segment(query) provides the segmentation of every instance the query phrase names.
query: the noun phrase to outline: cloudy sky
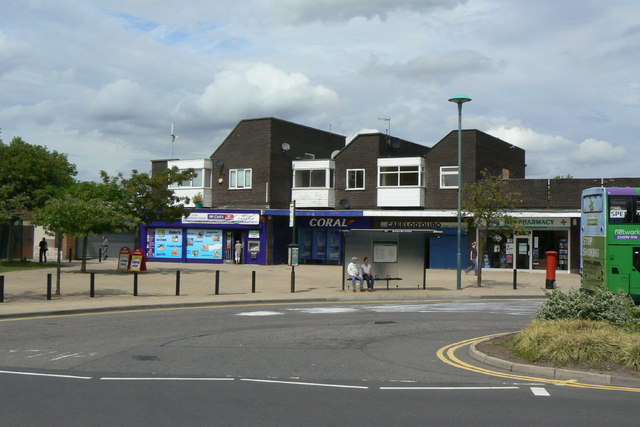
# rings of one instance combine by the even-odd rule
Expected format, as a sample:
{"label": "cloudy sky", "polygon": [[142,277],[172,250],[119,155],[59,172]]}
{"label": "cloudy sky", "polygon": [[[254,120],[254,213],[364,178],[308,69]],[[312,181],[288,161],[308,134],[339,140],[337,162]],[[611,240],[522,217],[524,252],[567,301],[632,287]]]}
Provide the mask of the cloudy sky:
{"label": "cloudy sky", "polygon": [[352,137],[364,129],[386,130],[389,123],[379,118],[389,117],[393,135],[431,147],[457,126],[457,107],[446,100],[456,93],[468,94],[473,100],[463,106],[463,127],[479,129],[521,147],[527,151],[527,178],[544,178],[569,174],[578,177],[640,176],[640,2],[628,0],[243,0],[2,0],[0,19],[0,137],[6,144],[15,136],[66,154],[78,166],[80,180],[96,180],[100,168],[110,173],[150,170],[150,160],[172,157],[171,122],[180,138],[173,146],[174,158],[207,158],[240,119],[273,116]]}

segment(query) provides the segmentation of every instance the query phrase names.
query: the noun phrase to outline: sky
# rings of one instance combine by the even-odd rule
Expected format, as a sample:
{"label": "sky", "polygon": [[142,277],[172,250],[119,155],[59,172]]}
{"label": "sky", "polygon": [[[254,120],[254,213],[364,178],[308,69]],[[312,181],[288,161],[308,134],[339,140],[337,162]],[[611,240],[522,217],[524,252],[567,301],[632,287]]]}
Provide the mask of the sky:
{"label": "sky", "polygon": [[[99,180],[99,170],[128,175],[132,169],[149,172],[151,159],[208,158],[241,119],[274,117],[352,137],[360,132],[376,130],[431,147],[458,126],[457,107],[447,99],[462,93],[473,99],[463,105],[462,128],[478,129],[526,150],[526,178],[577,177],[640,177],[640,20],[640,2],[628,0],[280,0],[1,0],[0,27],[0,138],[7,144],[14,136],[65,154],[77,167],[80,180]],[[172,144],[171,123],[178,139]]]}

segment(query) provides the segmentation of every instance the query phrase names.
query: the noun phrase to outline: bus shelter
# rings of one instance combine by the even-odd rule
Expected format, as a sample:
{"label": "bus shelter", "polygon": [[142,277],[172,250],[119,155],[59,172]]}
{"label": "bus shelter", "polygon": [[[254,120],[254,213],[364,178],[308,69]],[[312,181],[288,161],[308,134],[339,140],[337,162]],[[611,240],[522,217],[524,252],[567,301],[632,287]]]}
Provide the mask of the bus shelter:
{"label": "bus shelter", "polygon": [[378,277],[376,287],[385,286],[391,281],[396,281],[393,286],[407,288],[422,288],[426,286],[426,274],[429,240],[440,236],[443,231],[430,229],[352,229],[344,232],[343,271],[343,288],[348,278],[346,267],[353,257],[357,257],[360,265],[365,257],[368,257],[373,267],[373,275]]}

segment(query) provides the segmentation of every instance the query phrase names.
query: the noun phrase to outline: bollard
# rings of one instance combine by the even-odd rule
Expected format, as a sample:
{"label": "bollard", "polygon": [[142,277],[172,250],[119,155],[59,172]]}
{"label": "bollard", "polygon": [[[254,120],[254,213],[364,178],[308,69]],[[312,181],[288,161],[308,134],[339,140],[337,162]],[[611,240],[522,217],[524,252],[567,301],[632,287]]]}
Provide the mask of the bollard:
{"label": "bollard", "polygon": [[49,273],[47,275],[47,297],[46,295],[47,300],[51,300],[52,288],[52,275],[53,274]]}
{"label": "bollard", "polygon": [[4,276],[1,276],[0,274],[0,303],[3,303],[4,301]]}
{"label": "bollard", "polygon": [[218,270],[216,270],[215,279],[215,292],[214,290],[215,295],[219,295],[219,275],[220,271]]}
{"label": "bollard", "polygon": [[95,297],[95,273],[92,272],[90,275],[90,296],[91,298]]}
{"label": "bollard", "polygon": [[513,272],[513,288],[514,290],[517,289],[517,269],[514,269]]}
{"label": "bollard", "polygon": [[296,266],[292,265],[291,276],[291,293],[295,293],[295,267]]}
{"label": "bollard", "polygon": [[100,264],[102,261],[102,248],[99,248],[98,255],[99,255],[98,259]]}
{"label": "bollard", "polygon": [[133,292],[134,297],[135,296],[138,296],[138,272],[134,272]]}
{"label": "bollard", "polygon": [[555,289],[556,285],[556,273],[557,259],[558,251],[546,251],[546,276],[545,289]]}
{"label": "bollard", "polygon": [[71,262],[72,262],[72,257],[73,251],[72,253],[72,248],[69,248],[68,253],[68,261]]}
{"label": "bollard", "polygon": [[255,293],[256,291],[256,271],[252,271],[252,293]]}
{"label": "bollard", "polygon": [[176,288],[175,295],[178,296],[180,295],[180,270],[177,270],[176,273]]}

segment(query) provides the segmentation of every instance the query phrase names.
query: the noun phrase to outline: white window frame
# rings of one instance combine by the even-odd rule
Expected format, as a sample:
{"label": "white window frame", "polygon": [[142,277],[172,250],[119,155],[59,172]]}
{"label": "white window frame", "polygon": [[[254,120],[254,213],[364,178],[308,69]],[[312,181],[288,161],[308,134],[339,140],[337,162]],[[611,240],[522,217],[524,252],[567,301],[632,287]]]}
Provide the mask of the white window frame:
{"label": "white window frame", "polygon": [[[378,166],[378,188],[418,188],[424,186],[424,167],[421,165],[385,165],[381,166]],[[400,183],[402,182],[401,175],[404,174],[415,174],[418,173],[418,183],[416,184],[404,185]],[[392,175],[397,174],[397,185],[382,185],[382,175]],[[381,168],[394,168],[397,170],[391,171],[382,171]],[[400,170],[403,168],[413,168],[413,170]]]}
{"label": "white window frame", "polygon": [[[366,185],[365,182],[365,169],[347,169],[346,172],[346,183],[345,188],[348,190],[364,190]],[[350,173],[354,173],[356,175],[354,180],[356,184],[356,186],[352,187],[349,186],[350,181],[349,177]],[[357,186],[357,177],[358,173],[361,173],[362,177],[362,186],[360,187]]]}
{"label": "white window frame", "polygon": [[[229,189],[252,189],[252,168],[247,168],[245,169],[229,169]],[[240,187],[238,184],[238,178],[239,174],[243,174],[243,183]],[[249,181],[247,185],[247,183],[247,176]]]}
{"label": "white window frame", "polygon": [[[313,169],[295,169],[293,172],[293,189],[329,189],[334,187],[334,169],[328,168],[330,169],[320,168]],[[320,186],[315,186],[311,185],[311,174],[318,171],[324,171],[324,185]],[[309,186],[297,186],[296,174],[300,173],[303,172],[309,172]]]}
{"label": "white window frame", "polygon": [[[440,189],[457,189],[458,187],[457,181],[458,171],[458,166],[440,166]],[[445,185],[444,176],[456,176],[456,181],[455,185]]]}

